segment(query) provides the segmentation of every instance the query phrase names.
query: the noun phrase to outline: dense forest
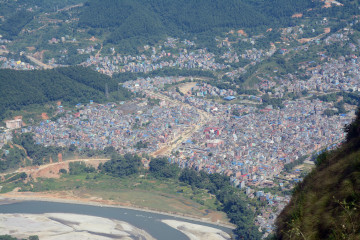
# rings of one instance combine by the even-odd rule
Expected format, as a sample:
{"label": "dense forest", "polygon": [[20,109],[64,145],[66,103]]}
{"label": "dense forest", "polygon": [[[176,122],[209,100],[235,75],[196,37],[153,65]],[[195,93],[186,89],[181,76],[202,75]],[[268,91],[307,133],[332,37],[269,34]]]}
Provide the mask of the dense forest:
{"label": "dense forest", "polygon": [[25,25],[29,23],[33,18],[34,17],[33,13],[26,11],[18,11],[10,17],[2,24],[0,26],[0,33],[6,38],[11,40],[18,35]]}
{"label": "dense forest", "polygon": [[69,67],[67,68],[60,68],[49,70],[19,71],[6,69],[0,69],[0,103],[0,119],[4,118],[4,115],[7,110],[18,110],[27,105],[34,104],[42,104],[51,101],[55,101],[59,100],[73,104],[81,102],[83,103],[92,100],[96,102],[102,102],[106,100],[105,89],[107,84],[109,95],[118,100],[127,100],[132,95],[126,89],[119,86],[117,81],[107,76],[83,67]]}
{"label": "dense forest", "polygon": [[158,40],[165,35],[169,35],[178,36],[184,34],[214,33],[220,29],[237,28],[245,28],[272,27],[278,25],[292,25],[292,15],[297,12],[303,12],[307,9],[316,7],[319,3],[309,0],[274,0],[270,1],[260,0],[253,0],[249,1],[239,0],[228,0],[224,1],[216,0],[211,1],[203,0],[181,0],[177,1],[167,0],[106,0],[102,1],[94,0],[89,0],[86,4],[80,17],[79,24],[82,27],[86,27],[108,29],[112,32],[107,41],[111,43],[126,43],[130,40],[153,42]]}
{"label": "dense forest", "polygon": [[359,239],[360,235],[360,128],[360,113],[358,110],[356,119],[344,128],[347,134],[345,143],[338,148],[332,151],[326,151],[319,155],[316,160],[316,167],[295,189],[290,203],[283,211],[277,219],[277,236],[273,239],[300,239]]}

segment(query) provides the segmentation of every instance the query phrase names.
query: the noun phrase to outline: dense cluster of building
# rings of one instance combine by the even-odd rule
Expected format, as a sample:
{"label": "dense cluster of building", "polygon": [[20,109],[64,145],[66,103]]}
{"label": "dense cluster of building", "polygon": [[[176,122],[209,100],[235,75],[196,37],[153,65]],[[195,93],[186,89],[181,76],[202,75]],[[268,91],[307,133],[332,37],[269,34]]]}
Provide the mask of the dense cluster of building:
{"label": "dense cluster of building", "polygon": [[298,93],[303,91],[307,91],[324,93],[344,91],[351,91],[355,92],[360,90],[360,79],[359,75],[360,71],[360,61],[357,56],[353,55],[351,59],[345,59],[343,56],[338,59],[332,59],[330,61],[311,69],[308,74],[312,76],[309,80],[302,80],[296,79],[296,81],[290,76],[281,80],[281,85],[274,87],[275,92],[275,96],[282,97],[285,93],[289,92]]}
{"label": "dense cluster of building", "polygon": [[82,64],[85,66],[92,66],[98,71],[111,75],[114,73],[123,72],[143,72],[145,73],[167,67],[174,67],[182,69],[192,69],[215,70],[227,68],[229,66],[215,62],[215,56],[213,53],[209,53],[206,49],[198,49],[193,51],[189,51],[186,49],[181,49],[178,54],[174,54],[169,51],[163,50],[149,56],[144,54],[136,56],[118,54],[115,56],[108,56],[102,57],[97,55],[91,56],[87,61]]}
{"label": "dense cluster of building", "polygon": [[[183,139],[182,144],[172,151],[171,161],[182,167],[190,167],[212,173],[218,172],[231,176],[232,183],[245,191],[250,198],[258,195],[253,189],[261,187],[276,187],[274,180],[282,171],[285,164],[290,163],[302,156],[309,156],[321,151],[326,147],[331,148],[341,143],[344,138],[343,126],[352,121],[355,113],[354,108],[346,114],[337,115],[330,117],[323,114],[325,110],[333,107],[333,103],[325,102],[315,99],[311,100],[303,99],[283,101],[284,109],[274,109],[271,105],[261,109],[257,107],[234,104],[224,104],[191,95],[202,88],[212,88],[206,84],[199,84],[186,94],[181,94],[172,88],[161,93],[198,109],[208,112],[212,117],[208,119],[207,123],[189,139]],[[268,193],[260,194],[258,198],[277,210],[269,212],[266,211],[258,217],[257,222],[262,229],[270,232],[273,230],[274,214],[282,209],[287,203],[289,196],[282,197]],[[133,91],[158,90],[153,84],[159,81],[150,79],[138,79],[137,81],[127,82],[124,86]],[[289,177],[288,181],[295,183],[301,180],[298,173]]]}
{"label": "dense cluster of building", "polygon": [[203,84],[197,84],[196,86],[192,87],[188,94],[200,97],[207,96],[222,96],[220,97],[232,96],[237,95],[237,93],[231,89],[220,89],[211,85],[206,83],[201,83]]}

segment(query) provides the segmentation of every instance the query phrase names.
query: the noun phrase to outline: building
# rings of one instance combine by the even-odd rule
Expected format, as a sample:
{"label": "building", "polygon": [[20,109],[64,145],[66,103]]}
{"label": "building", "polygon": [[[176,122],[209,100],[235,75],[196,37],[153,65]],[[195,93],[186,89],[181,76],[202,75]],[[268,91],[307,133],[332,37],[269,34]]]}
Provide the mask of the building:
{"label": "building", "polygon": [[5,121],[6,125],[7,128],[10,129],[14,129],[21,128],[22,126],[22,119],[14,119],[16,120],[11,120]]}

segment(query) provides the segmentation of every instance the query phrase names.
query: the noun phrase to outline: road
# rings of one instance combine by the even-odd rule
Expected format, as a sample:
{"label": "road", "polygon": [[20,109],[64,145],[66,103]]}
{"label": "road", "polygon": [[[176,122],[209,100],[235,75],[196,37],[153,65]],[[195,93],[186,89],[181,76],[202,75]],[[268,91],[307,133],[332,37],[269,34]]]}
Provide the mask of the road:
{"label": "road", "polygon": [[[56,173],[53,170],[61,167],[62,168],[72,162],[83,162],[87,163],[98,162],[104,162],[110,160],[109,158],[103,158],[99,159],[76,159],[59,162],[51,163],[38,166],[32,166],[21,168],[13,172],[9,173],[4,173],[0,174],[0,178],[9,174],[12,174],[24,172],[28,175],[36,175],[36,174],[41,172],[42,170],[49,169],[49,172],[54,172],[52,173],[56,174],[58,173],[58,169]],[[12,177],[11,175],[10,178]]]}
{"label": "road", "polygon": [[96,54],[95,57],[98,58],[99,57],[101,52],[103,48],[103,44],[101,42],[101,46],[99,50]]}
{"label": "road", "polygon": [[162,155],[168,155],[175,149],[183,142],[192,137],[194,133],[195,133],[213,117],[208,113],[202,110],[197,108],[190,105],[174,99],[172,99],[160,93],[156,93],[149,91],[145,91],[147,95],[160,99],[166,102],[170,102],[173,104],[184,107],[195,109],[198,113],[200,117],[200,119],[197,123],[193,123],[190,127],[184,130],[183,133],[171,140],[167,142],[156,151],[151,154],[151,156],[156,157]]}
{"label": "road", "polygon": [[[88,162],[103,161],[107,161],[111,159],[107,158],[105,159],[76,159],[70,160],[59,162],[51,163],[43,165],[41,165],[36,169],[40,170],[50,167],[63,164],[63,163],[78,162]],[[20,167],[16,172],[23,172]]]}

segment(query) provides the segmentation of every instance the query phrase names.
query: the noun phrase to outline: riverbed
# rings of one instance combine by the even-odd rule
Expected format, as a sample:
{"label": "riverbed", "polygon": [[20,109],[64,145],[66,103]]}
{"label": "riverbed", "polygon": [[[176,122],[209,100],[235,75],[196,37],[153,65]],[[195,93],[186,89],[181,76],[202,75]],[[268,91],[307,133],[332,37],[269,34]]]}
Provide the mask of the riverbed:
{"label": "riverbed", "polygon": [[[99,217],[109,219],[125,222],[135,227],[144,231],[156,239],[161,240],[173,240],[196,239],[201,239],[201,231],[209,232],[207,226],[216,229],[212,232],[219,232],[214,235],[214,239],[228,239],[226,236],[233,231],[229,228],[223,227],[208,223],[201,222],[163,214],[132,209],[128,209],[109,206],[95,206],[79,204],[53,202],[41,201],[25,201],[11,202],[7,201],[6,204],[0,204],[0,214],[37,214],[60,213],[76,214]],[[192,230],[194,225],[198,232],[198,238],[195,237],[191,238],[192,234],[186,233],[183,229],[175,228],[173,224],[167,224],[169,219],[180,223],[177,225],[196,224],[187,228]]]}

